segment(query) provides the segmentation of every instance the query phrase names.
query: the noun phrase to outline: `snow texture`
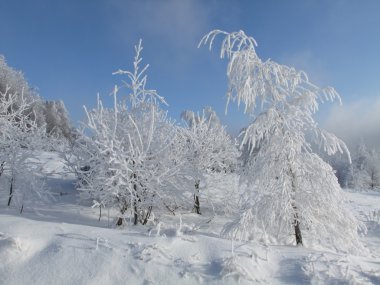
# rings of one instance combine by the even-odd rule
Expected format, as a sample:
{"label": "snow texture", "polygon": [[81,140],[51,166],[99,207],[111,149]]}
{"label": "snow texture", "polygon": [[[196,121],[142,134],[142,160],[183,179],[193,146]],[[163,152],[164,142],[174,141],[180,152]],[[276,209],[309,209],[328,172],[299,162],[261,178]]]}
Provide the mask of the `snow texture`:
{"label": "snow texture", "polygon": [[[48,202],[34,199],[32,206],[26,208],[21,216],[17,207],[0,207],[0,284],[216,284],[380,284],[380,192],[345,192],[349,207],[361,221],[367,225],[368,231],[359,238],[370,254],[363,256],[335,252],[325,248],[315,249],[293,246],[266,245],[258,241],[242,242],[233,241],[220,237],[219,232],[229,218],[222,210],[224,194],[232,188],[238,189],[238,177],[231,173],[225,181],[224,175],[216,174],[207,176],[208,186],[203,190],[213,197],[214,209],[206,199],[202,201],[203,209],[203,216],[185,212],[179,213],[175,216],[164,212],[161,221],[155,225],[145,226],[140,225],[117,228],[109,221],[117,217],[117,211],[111,211],[108,219],[106,213],[98,222],[98,209],[93,209],[80,200],[78,191],[74,188],[75,176],[63,173],[64,165],[56,153],[39,153],[39,158],[47,177],[47,183],[54,197]],[[1,204],[6,205],[6,195],[1,191]]]}

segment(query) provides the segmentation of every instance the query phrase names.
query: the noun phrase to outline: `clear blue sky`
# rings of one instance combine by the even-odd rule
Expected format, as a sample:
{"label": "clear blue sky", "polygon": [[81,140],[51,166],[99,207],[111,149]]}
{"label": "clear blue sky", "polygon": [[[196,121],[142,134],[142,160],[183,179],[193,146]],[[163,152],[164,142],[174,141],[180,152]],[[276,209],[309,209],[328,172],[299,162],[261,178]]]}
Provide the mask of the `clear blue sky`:
{"label": "clear blue sky", "polygon": [[[219,59],[217,51],[211,53],[205,48],[197,49],[198,42],[205,33],[216,28],[232,31],[243,30],[254,37],[259,44],[257,52],[264,59],[269,57],[281,63],[292,65],[307,72],[312,81],[320,85],[333,85],[342,96],[345,103],[353,108],[360,101],[363,106],[376,101],[380,94],[380,1],[376,0],[333,0],[291,0],[287,1],[273,0],[260,1],[206,0],[62,0],[0,0],[0,53],[5,56],[9,65],[24,72],[30,84],[39,88],[40,96],[50,100],[64,100],[74,122],[83,119],[83,105],[94,106],[97,92],[107,101],[107,95],[121,78],[110,74],[120,68],[130,70],[134,52],[133,47],[140,37],[144,40],[143,62],[151,64],[148,73],[148,87],[157,90],[168,102],[170,115],[178,120],[180,112],[185,109],[200,110],[203,106],[212,105],[232,131],[242,127],[247,123],[243,115],[232,108],[227,117],[223,115],[225,102],[226,78],[225,73],[227,62]],[[321,121],[329,113],[322,110]]]}

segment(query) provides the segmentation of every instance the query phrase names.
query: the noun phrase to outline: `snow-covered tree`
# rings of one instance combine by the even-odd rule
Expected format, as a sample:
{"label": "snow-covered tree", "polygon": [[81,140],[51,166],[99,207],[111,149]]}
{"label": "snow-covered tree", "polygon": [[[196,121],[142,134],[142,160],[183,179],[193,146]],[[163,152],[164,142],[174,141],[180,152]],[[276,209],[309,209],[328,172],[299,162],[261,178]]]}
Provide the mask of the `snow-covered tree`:
{"label": "snow-covered tree", "polygon": [[134,72],[120,70],[115,73],[125,75],[130,79],[121,86],[130,91],[128,99],[118,100],[117,96],[121,89],[115,85],[114,94],[114,108],[105,108],[99,98],[96,108],[90,111],[86,110],[87,119],[85,132],[90,133],[90,137],[83,135],[78,138],[82,141],[78,144],[79,150],[83,152],[85,156],[83,167],[76,170],[80,175],[80,189],[94,200],[95,206],[106,207],[116,207],[120,213],[117,225],[123,224],[124,215],[130,213],[134,224],[140,223],[145,224],[149,221],[154,208],[167,209],[173,212],[178,206],[179,189],[184,186],[178,179],[181,161],[176,158],[171,151],[171,146],[178,137],[176,134],[177,128],[167,117],[166,112],[160,108],[160,103],[166,104],[163,97],[159,96],[155,90],[150,90],[145,88],[147,78],[145,72],[148,66],[140,69],[142,47],[141,42],[135,47]]}
{"label": "snow-covered tree", "polygon": [[7,89],[9,94],[14,94],[13,102],[12,108],[15,110],[19,108],[23,105],[27,104],[27,109],[24,110],[24,115],[29,116],[31,120],[35,121],[38,127],[46,127],[46,132],[51,135],[56,135],[70,139],[72,136],[72,129],[67,111],[62,101],[48,101],[44,102],[38,94],[35,88],[33,88],[29,85],[22,72],[18,71],[7,65],[4,57],[0,55],[0,91],[4,94]]}
{"label": "snow-covered tree", "polygon": [[16,105],[18,101],[25,101],[29,102],[30,98],[34,96],[33,92],[34,92],[25,79],[22,72],[14,70],[12,67],[8,66],[4,56],[0,55],[0,91],[3,95],[7,89],[9,93],[14,94],[14,100],[13,104]]}
{"label": "snow-covered tree", "polygon": [[8,207],[15,199],[19,206],[23,209],[24,203],[31,192],[40,195],[45,189],[42,182],[36,175],[38,172],[38,165],[33,159],[35,156],[35,151],[43,147],[45,135],[45,128],[38,126],[34,117],[27,112],[32,110],[31,105],[34,101],[24,100],[23,94],[12,93],[10,86],[3,92],[0,91],[0,159],[1,164],[0,173],[0,178],[7,181],[2,181],[2,185],[8,189]]}
{"label": "snow-covered tree", "polygon": [[[318,146],[313,146],[313,152],[314,152],[322,159],[329,164],[330,164],[334,171],[336,177],[337,177],[339,185],[342,187],[340,188],[346,188],[350,187],[350,183],[352,174],[352,164],[347,158],[347,157],[346,153],[339,153],[339,152],[333,155],[329,155],[322,149],[318,148]],[[351,156],[352,158],[352,153]]]}
{"label": "snow-covered tree", "polygon": [[375,149],[368,150],[364,143],[365,142],[361,142],[353,156],[352,171],[352,175],[350,183],[350,187],[357,189],[364,190],[373,190],[380,191],[380,153]]}
{"label": "snow-covered tree", "polygon": [[46,133],[56,135],[60,137],[64,137],[71,140],[72,132],[72,128],[70,122],[69,116],[63,101],[45,101],[43,107],[43,113],[45,118],[46,124]]}
{"label": "snow-covered tree", "polygon": [[195,190],[194,195],[194,206],[193,211],[201,215],[200,207],[199,192],[200,182],[204,173],[219,172],[231,172],[235,170],[238,163],[238,158],[240,154],[234,140],[227,133],[224,126],[222,126],[214,110],[210,106],[203,109],[202,114],[197,114],[192,111],[184,111],[181,116],[183,120],[187,123],[187,136],[184,148],[186,155],[186,161],[190,164],[193,169]]}
{"label": "snow-covered tree", "polygon": [[29,85],[22,72],[18,71],[7,65],[7,63],[4,56],[0,55],[0,92],[5,95],[6,89],[8,94],[14,94],[14,96],[12,104],[13,104],[12,108],[15,110],[20,107],[27,102],[27,110],[24,110],[24,115],[28,114],[37,124],[39,126],[43,126],[45,122],[44,116],[42,112],[43,108],[43,104],[41,99],[38,95],[35,88],[33,88]]}
{"label": "snow-covered tree", "polygon": [[344,143],[334,135],[319,128],[312,115],[318,110],[319,102],[341,100],[334,88],[320,88],[311,83],[305,73],[270,60],[262,61],[256,53],[256,42],[252,37],[248,37],[243,31],[228,33],[218,30],[214,30],[203,37],[200,44],[209,44],[210,50],[217,35],[224,36],[220,55],[229,59],[227,74],[229,81],[227,95],[227,106],[230,101],[237,101],[237,105],[244,104],[245,112],[252,116],[253,122],[247,127],[242,135],[242,146],[249,145],[250,154],[243,169],[241,179],[249,184],[243,198],[243,210],[240,217],[225,228],[225,233],[241,239],[260,238],[288,243],[292,241],[302,245],[305,241],[309,244],[319,243],[344,250],[360,246],[357,236],[358,222],[352,214],[345,209],[343,194],[331,167],[312,151],[311,143],[316,143],[329,155],[339,152],[349,153]]}
{"label": "snow-covered tree", "polygon": [[187,129],[191,134],[189,139],[191,141],[193,152],[196,152],[199,158],[191,158],[193,161],[198,160],[194,164],[199,166],[195,167],[207,172],[234,172],[238,164],[237,159],[240,154],[235,141],[227,132],[225,126],[222,125],[215,111],[210,107],[205,107],[202,111],[201,115],[189,110],[182,112],[181,116],[187,125]]}

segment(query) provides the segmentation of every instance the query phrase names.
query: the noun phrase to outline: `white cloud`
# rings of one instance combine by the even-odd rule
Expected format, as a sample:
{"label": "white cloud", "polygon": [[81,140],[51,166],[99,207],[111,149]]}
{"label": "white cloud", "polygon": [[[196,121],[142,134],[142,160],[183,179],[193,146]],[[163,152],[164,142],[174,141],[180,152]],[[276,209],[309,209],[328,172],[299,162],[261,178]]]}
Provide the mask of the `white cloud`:
{"label": "white cloud", "polygon": [[342,106],[334,106],[330,112],[325,123],[325,128],[333,132],[344,140],[350,147],[355,147],[362,138],[368,146],[380,149],[380,95],[379,97],[370,99],[363,99],[346,104]]}
{"label": "white cloud", "polygon": [[294,67],[298,70],[303,70],[308,74],[310,81],[318,85],[324,85],[328,80],[328,72],[327,65],[319,58],[314,55],[311,50],[301,50],[294,53],[288,54],[284,54],[281,58],[281,63],[289,65]]}
{"label": "white cloud", "polygon": [[110,40],[115,44],[124,46],[127,51],[142,37],[145,56],[153,52],[155,56],[149,59],[149,63],[158,68],[163,72],[175,73],[182,72],[192,66],[194,55],[199,53],[197,46],[203,35],[213,28],[212,21],[221,9],[216,1],[184,0],[154,0],[134,1],[116,0],[104,4],[107,28],[112,36]]}
{"label": "white cloud", "polygon": [[114,27],[121,37],[129,37],[133,33],[154,37],[168,43],[176,48],[185,48],[190,45],[192,49],[195,48],[203,33],[207,32],[210,9],[200,1],[186,0],[164,0],[160,1],[150,0],[145,1],[115,1],[111,2],[113,5],[110,13],[110,18],[113,22]]}

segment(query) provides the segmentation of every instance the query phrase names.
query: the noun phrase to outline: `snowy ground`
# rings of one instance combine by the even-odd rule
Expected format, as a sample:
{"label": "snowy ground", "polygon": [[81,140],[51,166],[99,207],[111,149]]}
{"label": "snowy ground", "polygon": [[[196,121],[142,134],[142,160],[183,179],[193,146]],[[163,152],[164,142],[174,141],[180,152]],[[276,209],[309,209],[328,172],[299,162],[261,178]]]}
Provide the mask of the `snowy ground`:
{"label": "snowy ground", "polygon": [[[129,226],[122,229],[115,228],[113,219],[107,220],[106,212],[98,222],[99,211],[79,202],[72,175],[61,175],[61,164],[55,161],[46,160],[45,169],[48,174],[48,183],[55,199],[45,202],[36,200],[26,205],[22,216],[16,207],[7,208],[5,191],[1,191],[0,226],[0,284],[380,284],[380,193],[366,192],[347,192],[349,203],[355,214],[368,226],[368,233],[361,238],[363,242],[369,250],[370,254],[365,256],[354,256],[323,250],[318,251],[292,246],[268,246],[255,242],[232,242],[219,236],[220,229],[228,221],[219,214],[221,210],[216,203],[213,211],[210,203],[203,201],[203,216],[189,213],[175,216],[167,216],[164,223],[153,226]],[[227,182],[216,178],[208,180],[208,191],[222,190],[228,187],[236,187],[237,181],[236,177],[231,176]],[[55,158],[53,154],[45,154],[43,159]]]}

